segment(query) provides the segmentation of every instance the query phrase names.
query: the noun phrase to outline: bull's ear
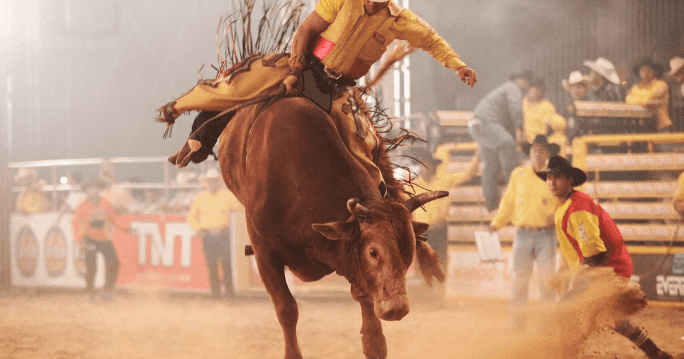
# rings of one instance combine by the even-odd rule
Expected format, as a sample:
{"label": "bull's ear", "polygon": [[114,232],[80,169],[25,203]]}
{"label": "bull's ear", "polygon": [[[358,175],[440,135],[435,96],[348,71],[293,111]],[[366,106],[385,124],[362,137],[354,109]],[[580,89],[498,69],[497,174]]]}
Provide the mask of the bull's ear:
{"label": "bull's ear", "polygon": [[312,228],[327,238],[331,240],[351,240],[355,230],[358,226],[358,221],[352,221],[350,222],[333,222],[322,224],[312,224]]}
{"label": "bull's ear", "polygon": [[416,236],[417,237],[423,234],[429,229],[430,225],[426,223],[414,221],[412,221],[412,224],[414,232]]}

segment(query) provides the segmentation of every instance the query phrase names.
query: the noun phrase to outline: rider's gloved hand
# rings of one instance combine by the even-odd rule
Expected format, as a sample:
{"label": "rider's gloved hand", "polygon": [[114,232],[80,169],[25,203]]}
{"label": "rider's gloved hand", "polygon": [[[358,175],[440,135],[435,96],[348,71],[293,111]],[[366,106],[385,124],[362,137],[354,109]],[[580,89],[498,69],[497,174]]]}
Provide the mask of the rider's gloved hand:
{"label": "rider's gloved hand", "polygon": [[306,57],[301,55],[292,54],[288,61],[289,67],[289,71],[287,77],[283,80],[283,84],[285,85],[287,93],[291,95],[296,95],[302,92],[301,80],[302,72],[305,66],[306,62]]}

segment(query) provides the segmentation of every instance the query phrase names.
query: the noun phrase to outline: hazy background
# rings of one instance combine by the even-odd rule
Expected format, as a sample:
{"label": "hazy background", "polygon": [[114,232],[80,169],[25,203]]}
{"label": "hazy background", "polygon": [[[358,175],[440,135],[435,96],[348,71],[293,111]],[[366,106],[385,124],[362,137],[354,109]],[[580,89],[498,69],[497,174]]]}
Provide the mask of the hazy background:
{"label": "hazy background", "polygon": [[[177,151],[189,131],[192,117],[184,116],[177,122],[172,140],[162,140],[164,126],[153,121],[156,108],[180,95],[196,83],[200,67],[204,64],[203,76],[208,77],[215,75],[209,65],[216,62],[216,30],[220,17],[231,12],[229,0],[0,0],[0,162],[47,159],[121,156],[164,156]],[[424,53],[412,54],[412,112],[428,115],[437,110],[472,110],[478,99],[514,72],[530,67],[546,79],[550,97],[560,109],[566,100],[559,83],[571,70],[584,70],[582,60],[605,56],[614,61],[628,81],[629,67],[639,57],[655,54],[657,60],[665,63],[670,56],[680,52],[684,22],[678,14],[684,13],[684,2],[675,0],[538,1],[524,0],[426,0],[410,2],[410,8],[427,20],[478,73],[479,82],[473,90],[461,84],[453,72],[444,68]]]}

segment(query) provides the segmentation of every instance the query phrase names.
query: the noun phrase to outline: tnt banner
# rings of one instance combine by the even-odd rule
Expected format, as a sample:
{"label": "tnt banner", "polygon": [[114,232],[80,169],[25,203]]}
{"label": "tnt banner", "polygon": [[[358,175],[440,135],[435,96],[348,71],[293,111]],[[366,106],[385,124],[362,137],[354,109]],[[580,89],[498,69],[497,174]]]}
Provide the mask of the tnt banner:
{"label": "tnt banner", "polygon": [[639,282],[648,299],[652,300],[667,301],[684,302],[684,253],[675,253],[671,254],[632,254],[633,268],[633,279]]}

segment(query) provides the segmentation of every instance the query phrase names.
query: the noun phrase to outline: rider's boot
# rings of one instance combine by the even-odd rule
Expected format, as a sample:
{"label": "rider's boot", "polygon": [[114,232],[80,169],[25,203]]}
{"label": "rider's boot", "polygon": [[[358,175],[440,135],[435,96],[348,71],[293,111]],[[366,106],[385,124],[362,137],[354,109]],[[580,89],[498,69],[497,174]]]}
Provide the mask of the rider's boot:
{"label": "rider's boot", "polygon": [[233,112],[224,114],[219,117],[220,112],[206,111],[202,111],[196,117],[193,123],[191,135],[179,152],[168,157],[168,161],[179,167],[185,167],[191,161],[195,163],[200,163],[207,159],[209,155],[217,156],[213,152],[213,148],[221,134],[223,130],[234,114]]}

